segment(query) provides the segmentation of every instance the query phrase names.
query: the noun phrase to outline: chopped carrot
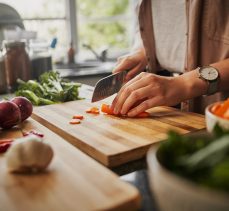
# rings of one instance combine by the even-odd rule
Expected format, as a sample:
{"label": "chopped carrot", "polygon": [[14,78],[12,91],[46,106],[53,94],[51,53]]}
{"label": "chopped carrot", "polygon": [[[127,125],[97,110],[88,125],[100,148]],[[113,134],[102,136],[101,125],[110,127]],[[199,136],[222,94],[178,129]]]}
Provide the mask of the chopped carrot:
{"label": "chopped carrot", "polygon": [[229,119],[229,97],[228,99],[221,103],[218,103],[214,105],[211,109],[211,112],[216,115],[220,117],[225,119]]}
{"label": "chopped carrot", "polygon": [[[114,115],[113,111],[110,106],[111,105],[103,104],[102,103],[101,110],[102,112],[110,115]],[[147,112],[143,112],[139,114],[135,117],[138,118],[145,118],[150,116],[151,115]],[[119,116],[121,115],[117,115],[115,116]]]}
{"label": "chopped carrot", "polygon": [[80,124],[82,122],[78,119],[73,119],[68,123],[71,124]]}
{"label": "chopped carrot", "polygon": [[150,116],[151,115],[147,112],[144,112],[140,113],[135,117],[140,118],[145,118]]}
{"label": "chopped carrot", "polygon": [[222,103],[220,108],[215,111],[214,114],[218,116],[223,117],[224,115],[227,110],[228,108],[229,110],[229,99],[228,99]]}
{"label": "chopped carrot", "polygon": [[75,115],[74,114],[73,119],[77,119],[81,120],[85,118],[81,115]]}
{"label": "chopped carrot", "polygon": [[102,112],[107,114],[114,115],[113,111],[110,106],[111,105],[103,104],[102,103],[101,110]]}
{"label": "chopped carrot", "polygon": [[223,104],[217,103],[219,104],[214,104],[216,105],[212,106],[211,111],[212,113],[216,113],[218,110],[222,105]]}
{"label": "chopped carrot", "polygon": [[229,121],[229,107],[226,112],[224,114],[223,118],[228,119]]}
{"label": "chopped carrot", "polygon": [[86,113],[97,114],[101,113],[99,112],[99,108],[95,107],[93,107],[91,108],[87,110],[86,109]]}

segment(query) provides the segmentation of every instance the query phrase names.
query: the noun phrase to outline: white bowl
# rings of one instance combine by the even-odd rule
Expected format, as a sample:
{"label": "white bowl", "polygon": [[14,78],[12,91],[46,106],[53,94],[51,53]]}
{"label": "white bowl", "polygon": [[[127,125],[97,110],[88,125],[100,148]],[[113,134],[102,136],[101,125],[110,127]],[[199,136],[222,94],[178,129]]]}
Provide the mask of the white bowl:
{"label": "white bowl", "polygon": [[148,173],[150,185],[151,190],[158,206],[160,211],[229,211],[229,194],[224,193],[210,189],[199,186],[196,184],[173,173],[162,166],[159,162],[157,156],[157,150],[155,146],[152,146],[148,152],[147,155]]}
{"label": "white bowl", "polygon": [[218,123],[221,127],[225,129],[229,129],[229,120],[222,118],[218,116],[217,116],[211,112],[211,108],[216,104],[222,103],[220,102],[216,102],[218,103],[214,103],[206,107],[205,112],[205,118],[207,130],[208,132],[212,132],[213,129],[216,123]]}

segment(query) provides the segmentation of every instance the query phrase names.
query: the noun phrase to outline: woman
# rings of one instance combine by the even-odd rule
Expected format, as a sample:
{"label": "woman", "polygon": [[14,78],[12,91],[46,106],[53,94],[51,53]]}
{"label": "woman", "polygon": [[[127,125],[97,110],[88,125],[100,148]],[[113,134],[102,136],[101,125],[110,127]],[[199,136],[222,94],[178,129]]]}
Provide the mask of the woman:
{"label": "woman", "polygon": [[[202,1],[198,0],[180,0],[176,1],[156,0],[141,0],[139,7],[139,28],[142,43],[138,44],[133,53],[119,59],[117,67],[113,71],[114,73],[126,70],[129,70],[127,77],[128,82],[124,85],[117,95],[112,104],[115,113],[127,114],[129,116],[135,116],[139,113],[154,106],[159,106],[163,105],[172,106],[182,102],[182,109],[201,113],[208,104],[222,99],[223,93],[228,94],[229,88],[229,1],[217,0],[213,1],[209,0]],[[165,69],[171,72],[183,73],[176,77],[168,77],[156,75],[161,69]],[[149,72],[141,72],[148,67]]]}

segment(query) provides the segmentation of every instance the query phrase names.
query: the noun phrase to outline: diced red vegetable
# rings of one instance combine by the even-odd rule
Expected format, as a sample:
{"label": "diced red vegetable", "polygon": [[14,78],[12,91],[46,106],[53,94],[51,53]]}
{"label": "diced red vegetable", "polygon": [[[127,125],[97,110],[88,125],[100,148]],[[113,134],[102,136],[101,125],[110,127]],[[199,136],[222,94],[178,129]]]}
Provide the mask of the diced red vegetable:
{"label": "diced red vegetable", "polygon": [[43,138],[44,136],[45,135],[37,131],[33,130],[29,131],[23,131],[23,136],[34,135],[39,136],[37,137]]}
{"label": "diced red vegetable", "polygon": [[11,145],[13,141],[12,139],[3,139],[5,140],[0,140],[0,153],[2,153],[6,152]]}

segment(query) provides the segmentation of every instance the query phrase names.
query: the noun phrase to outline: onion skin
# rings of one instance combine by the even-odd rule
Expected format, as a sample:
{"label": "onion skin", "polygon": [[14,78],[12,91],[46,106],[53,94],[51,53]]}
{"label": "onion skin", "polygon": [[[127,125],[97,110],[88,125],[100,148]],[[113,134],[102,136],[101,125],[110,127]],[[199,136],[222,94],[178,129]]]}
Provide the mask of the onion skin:
{"label": "onion skin", "polygon": [[8,101],[1,101],[0,104],[0,127],[4,129],[8,129],[13,127],[21,122],[21,113],[19,108],[15,103]]}
{"label": "onion skin", "polygon": [[10,101],[16,104],[19,108],[21,113],[21,121],[23,121],[27,119],[27,118],[31,116],[33,109],[32,103],[26,98],[25,97],[17,96],[19,97],[15,97]]}

